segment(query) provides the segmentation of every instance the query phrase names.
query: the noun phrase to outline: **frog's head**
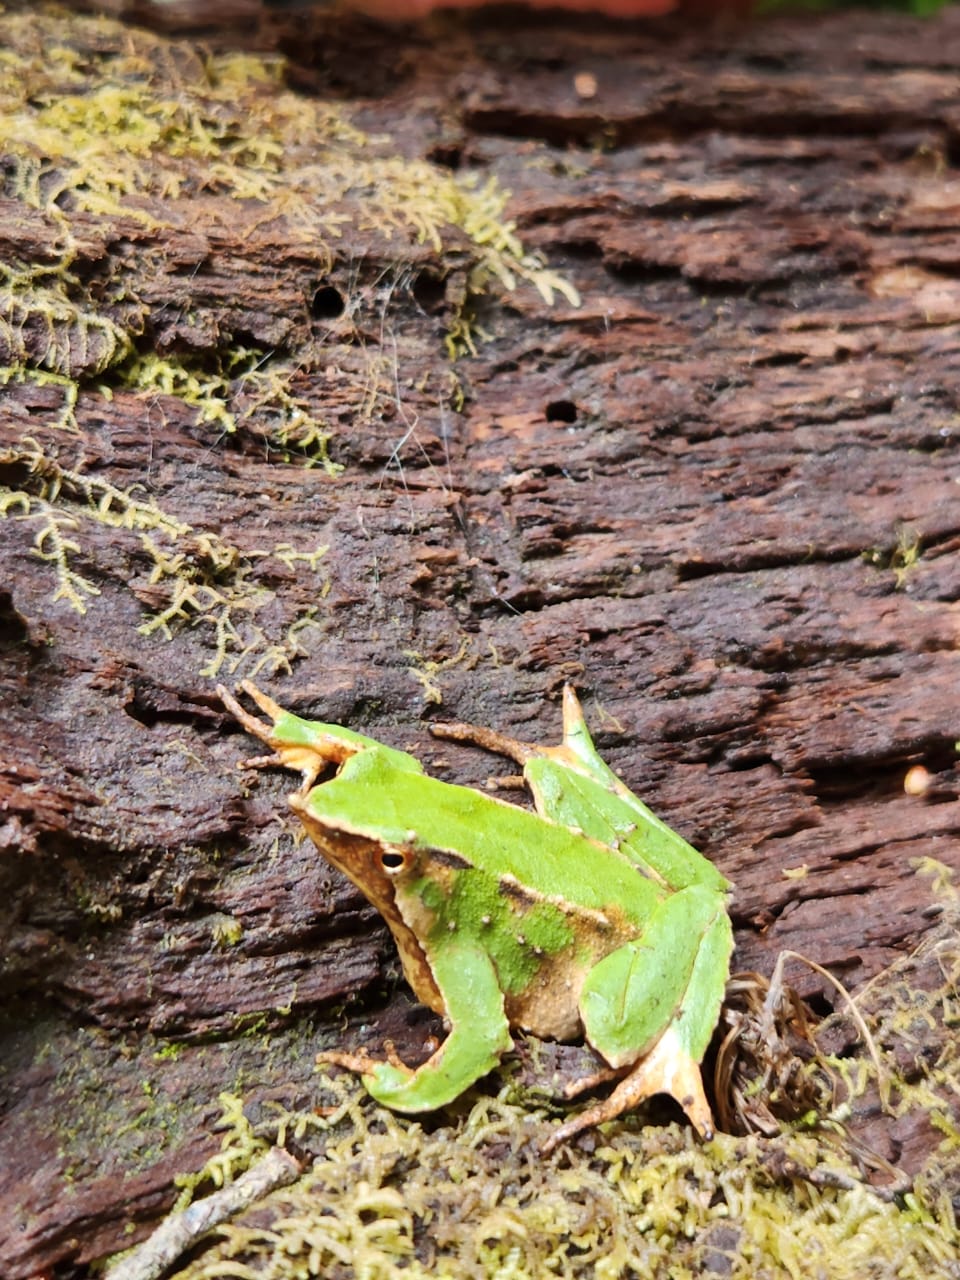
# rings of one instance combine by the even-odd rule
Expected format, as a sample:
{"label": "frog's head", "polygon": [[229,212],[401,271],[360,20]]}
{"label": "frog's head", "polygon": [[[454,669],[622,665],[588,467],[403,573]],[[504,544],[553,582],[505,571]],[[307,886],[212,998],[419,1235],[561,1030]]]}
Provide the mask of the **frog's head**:
{"label": "frog's head", "polygon": [[444,1003],[416,933],[407,921],[401,909],[402,888],[412,877],[421,875],[418,853],[411,847],[336,828],[318,816],[309,796],[298,792],[289,796],[289,803],[300,819],[310,838],[326,859],[354,884],[384,918],[396,941],[406,979],[420,1001],[438,1013],[445,1013]]}

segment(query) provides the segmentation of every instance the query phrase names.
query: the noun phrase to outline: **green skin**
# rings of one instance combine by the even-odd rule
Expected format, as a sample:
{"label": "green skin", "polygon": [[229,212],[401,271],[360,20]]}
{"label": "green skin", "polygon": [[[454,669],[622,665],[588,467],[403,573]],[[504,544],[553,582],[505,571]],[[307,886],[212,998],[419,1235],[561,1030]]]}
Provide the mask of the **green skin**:
{"label": "green skin", "polygon": [[[431,1057],[414,1071],[395,1058],[378,1062],[365,1052],[321,1054],[321,1059],[358,1071],[373,1098],[400,1112],[422,1112],[446,1105],[493,1068],[512,1045],[511,1026],[564,1040],[583,1036],[611,1068],[570,1084],[570,1097],[609,1076],[621,1080],[610,1096],[554,1131],[544,1150],[588,1126],[614,1117],[657,1091],[673,1095],[705,1138],[714,1132],[698,1069],[719,1017],[733,944],[725,897],[730,886],[716,868],[642,804],[601,760],[593,745],[573,689],[565,689],[563,745],[543,748],[468,725],[435,726],[436,735],[474,743],[518,760],[536,804],[535,814],[481,792],[427,777],[416,758],[342,727],[299,719],[247,684],[243,686],[270,717],[269,724],[250,715],[222,688],[220,697],[246,728],[277,752],[252,764],[278,763],[301,771],[305,784],[290,800],[321,853],[348,875],[383,914],[397,941],[406,976],[420,999],[445,1016],[450,1035]],[[336,776],[315,786],[316,777],[334,763]]]}

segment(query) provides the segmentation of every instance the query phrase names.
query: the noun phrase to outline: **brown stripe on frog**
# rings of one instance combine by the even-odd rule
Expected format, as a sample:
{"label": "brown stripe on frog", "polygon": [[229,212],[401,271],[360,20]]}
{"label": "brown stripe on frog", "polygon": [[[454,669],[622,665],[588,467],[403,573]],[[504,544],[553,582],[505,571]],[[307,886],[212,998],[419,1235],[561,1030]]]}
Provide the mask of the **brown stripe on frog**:
{"label": "brown stripe on frog", "polygon": [[603,910],[569,902],[560,896],[541,893],[521,883],[508,873],[500,877],[499,892],[521,911],[528,910],[540,904],[548,904],[555,907],[565,915],[587,923],[599,933],[628,937],[633,936],[633,931],[617,904],[612,904]]}
{"label": "brown stripe on frog", "polygon": [[428,857],[431,868],[441,867],[456,871],[473,869],[473,863],[452,851],[431,846],[422,852]]}

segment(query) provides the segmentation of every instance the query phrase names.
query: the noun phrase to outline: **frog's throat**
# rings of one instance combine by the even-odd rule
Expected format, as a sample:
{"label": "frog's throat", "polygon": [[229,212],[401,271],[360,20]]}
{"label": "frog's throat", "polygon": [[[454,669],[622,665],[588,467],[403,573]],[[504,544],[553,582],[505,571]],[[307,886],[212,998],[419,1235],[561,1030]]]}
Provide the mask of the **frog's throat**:
{"label": "frog's throat", "polygon": [[313,821],[300,796],[295,794],[289,798],[291,806],[298,814],[314,844],[327,861],[347,876],[384,918],[396,942],[405,978],[419,1001],[441,1015],[445,1014],[445,1005],[430,968],[425,954],[415,935],[403,918],[397,906],[394,882],[383,873],[379,857],[381,846],[378,842],[359,835],[331,830]]}

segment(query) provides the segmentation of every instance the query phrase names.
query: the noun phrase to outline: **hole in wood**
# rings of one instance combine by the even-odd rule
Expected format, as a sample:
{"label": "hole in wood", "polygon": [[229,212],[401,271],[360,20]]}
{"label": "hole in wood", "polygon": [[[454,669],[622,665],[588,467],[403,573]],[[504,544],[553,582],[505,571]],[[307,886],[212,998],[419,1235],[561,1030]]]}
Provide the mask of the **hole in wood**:
{"label": "hole in wood", "polygon": [[548,403],[545,410],[546,421],[573,423],[577,420],[578,413],[576,405],[570,400],[556,400]]}
{"label": "hole in wood", "polygon": [[414,299],[423,312],[429,315],[435,314],[446,305],[446,288],[444,280],[431,272],[425,271],[419,274],[413,284],[412,291]]}
{"label": "hole in wood", "polygon": [[331,285],[326,285],[319,288],[314,294],[311,305],[311,310],[314,317],[320,319],[334,319],[340,316],[345,308],[345,301],[340,291]]}

